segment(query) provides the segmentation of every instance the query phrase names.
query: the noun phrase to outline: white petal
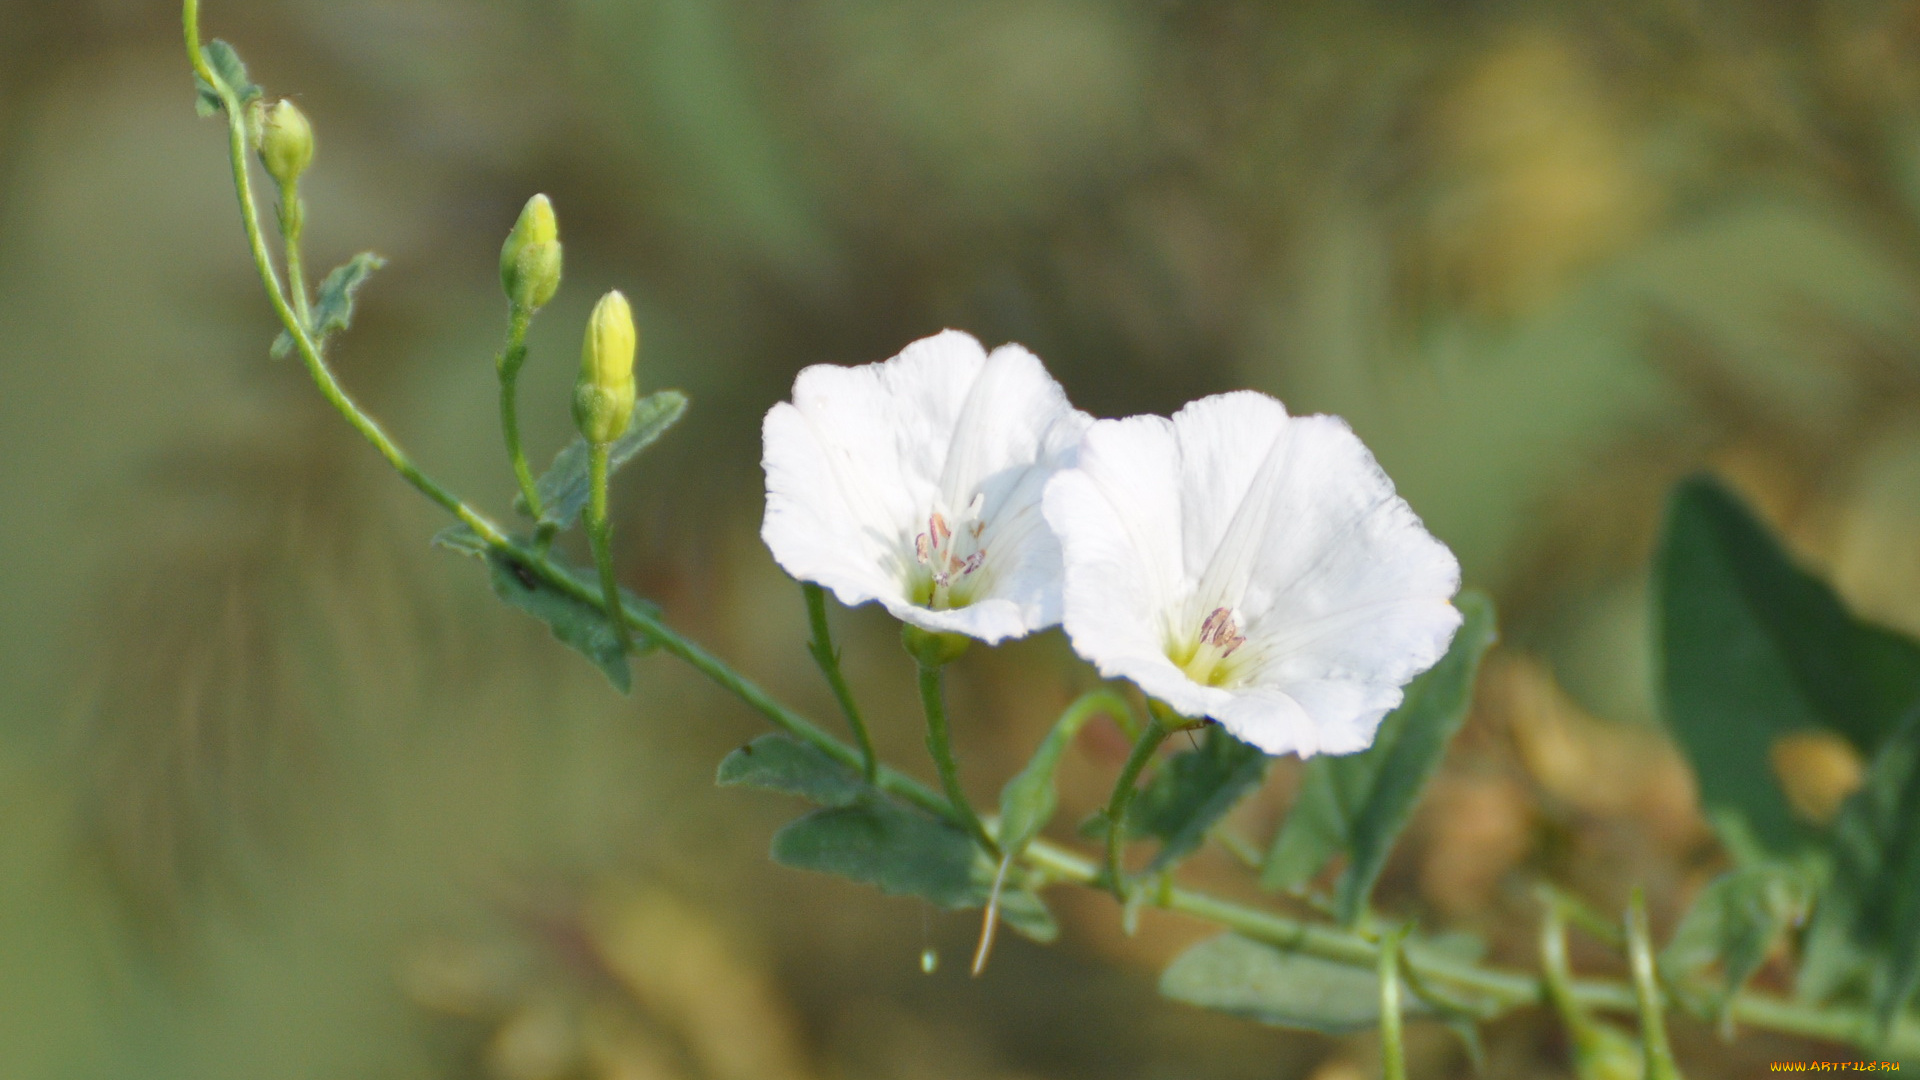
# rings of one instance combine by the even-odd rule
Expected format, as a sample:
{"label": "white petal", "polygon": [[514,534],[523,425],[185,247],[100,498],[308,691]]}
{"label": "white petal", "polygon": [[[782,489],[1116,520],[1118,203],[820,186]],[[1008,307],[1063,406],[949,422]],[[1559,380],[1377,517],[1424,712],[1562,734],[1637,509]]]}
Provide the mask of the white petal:
{"label": "white petal", "polygon": [[1169,613],[1192,589],[1182,568],[1181,481],[1173,425],[1160,417],[1143,416],[1094,422],[1082,442],[1077,467],[1060,472],[1049,482],[1045,497],[1045,518],[1062,543],[1066,556],[1063,589],[1063,623],[1077,651],[1108,677],[1126,678],[1187,715],[1205,715],[1209,706],[1224,699],[1223,693],[1194,683],[1166,657]]}
{"label": "white petal", "polygon": [[[1401,700],[1401,685],[1439,660],[1461,618],[1448,601],[1459,586],[1459,568],[1450,551],[1426,531],[1356,436],[1336,417],[1290,418],[1277,400],[1244,391],[1195,401],[1166,422],[1147,418],[1095,424],[1084,443],[1079,464],[1051,482],[1046,512],[1066,550],[1065,624],[1077,650],[1111,676],[1124,676],[1184,714],[1217,718],[1239,737],[1271,753],[1347,753],[1367,747],[1381,718]],[[1198,685],[1165,655],[1170,644],[1189,640],[1216,606],[1232,610],[1246,640],[1235,652],[1233,674],[1224,687]]]}
{"label": "white petal", "polygon": [[[823,584],[848,606],[878,599],[896,616],[927,629],[965,633],[994,643],[1059,621],[1059,544],[1040,520],[1039,499],[1048,475],[1070,462],[1089,417],[1074,410],[1035,356],[1014,345],[989,354],[970,335],[950,330],[911,344],[890,361],[853,368],[824,365],[807,368],[796,380],[792,403],[774,406],[763,425],[768,498],[761,535],[782,567],[797,578]],[[989,553],[968,589],[970,604],[936,612],[913,603],[908,591],[917,571],[913,542],[936,510],[950,517],[965,509],[978,493],[985,527],[979,539]]]}

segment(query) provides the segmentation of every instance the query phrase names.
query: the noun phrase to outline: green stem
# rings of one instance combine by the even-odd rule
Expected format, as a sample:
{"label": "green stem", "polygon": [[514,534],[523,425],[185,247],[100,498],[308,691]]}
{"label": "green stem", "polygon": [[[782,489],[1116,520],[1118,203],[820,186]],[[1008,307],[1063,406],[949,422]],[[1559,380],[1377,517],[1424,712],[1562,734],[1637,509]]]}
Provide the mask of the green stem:
{"label": "green stem", "polygon": [[1632,891],[1626,929],[1631,973],[1639,1016],[1644,1057],[1644,1073],[1646,1080],[1681,1080],[1669,1045],[1664,1019],[1663,1003],[1655,968],[1643,890],[1636,886]]}
{"label": "green stem", "polygon": [[1107,808],[1106,866],[1107,886],[1123,903],[1127,900],[1122,854],[1126,840],[1127,812],[1135,793],[1135,783],[1139,775],[1172,730],[1164,724],[1157,712],[1150,708],[1150,719],[1115,781]]}
{"label": "green stem", "polygon": [[944,696],[944,666],[921,663],[919,667],[919,689],[927,726],[926,745],[935,765],[954,817],[994,859],[999,859],[1000,847],[976,814],[960,783],[957,764],[953,754]]}
{"label": "green stem", "polygon": [[590,499],[587,511],[587,525],[590,542],[598,570],[602,593],[601,602],[614,627],[623,650],[631,651],[632,645],[614,566],[611,545],[612,529],[608,511],[608,482],[610,443],[594,443],[589,445],[589,469]]}
{"label": "green stem", "polygon": [[878,763],[868,731],[852,693],[840,669],[838,652],[833,646],[828,623],[824,590],[817,584],[807,582],[801,584],[807,607],[812,636],[808,649],[828,683],[838,703],[861,753],[863,775],[869,784],[876,780]]}
{"label": "green stem", "polygon": [[279,216],[291,304],[302,325],[312,327],[312,318],[304,272],[301,246],[304,222],[304,208],[298,193],[298,180],[278,185],[280,200]]}
{"label": "green stem", "polygon": [[536,483],[523,450],[517,416],[517,378],[527,355],[526,337],[532,313],[514,304],[510,313],[510,324],[507,344],[496,360],[496,367],[499,383],[499,406],[503,436],[510,460],[528,515],[537,522],[541,518],[543,510]]}
{"label": "green stem", "polygon": [[1399,946],[1405,930],[1382,935],[1379,945],[1377,966],[1380,998],[1380,1027],[1383,1080],[1406,1080],[1406,1067],[1402,1033],[1399,957]]}

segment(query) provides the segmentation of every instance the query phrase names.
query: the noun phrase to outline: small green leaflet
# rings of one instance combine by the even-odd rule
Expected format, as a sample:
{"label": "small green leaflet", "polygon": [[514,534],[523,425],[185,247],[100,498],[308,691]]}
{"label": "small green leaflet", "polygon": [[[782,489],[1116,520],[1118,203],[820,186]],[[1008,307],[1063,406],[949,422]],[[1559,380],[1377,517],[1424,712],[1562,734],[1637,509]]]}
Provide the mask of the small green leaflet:
{"label": "small green leaflet", "polygon": [[852,805],[873,792],[856,769],[834,759],[816,747],[781,734],[762,735],[731,753],[720,763],[715,782],[721,786],[748,786],[799,796],[822,806],[843,807]]}
{"label": "small green leaflet", "polygon": [[1334,856],[1344,851],[1350,858],[1336,886],[1335,905],[1341,921],[1352,925],[1364,911],[1372,888],[1395,841],[1467,714],[1480,661],[1497,636],[1494,606],[1482,593],[1467,591],[1454,600],[1464,619],[1443,659],[1408,685],[1402,704],[1384,719],[1370,748],[1354,755],[1317,757],[1308,762],[1296,802],[1265,861],[1261,883],[1268,889],[1298,889],[1313,879]]}
{"label": "small green leaflet", "polygon": [[1262,783],[1269,759],[1262,752],[1232,736],[1216,723],[1208,725],[1198,747],[1176,754],[1159,767],[1144,789],[1136,796],[1126,816],[1129,836],[1159,838],[1162,845],[1144,872],[1152,874],[1169,868],[1203,844],[1209,831],[1246,795]]}
{"label": "small green leaflet", "polygon": [[[556,457],[552,465],[537,481],[536,488],[542,504],[541,525],[565,529],[573,526],[589,502],[589,450],[583,438],[575,437]],[[625,434],[610,447],[608,466],[609,475],[644,451],[681,418],[688,404],[686,395],[674,390],[663,390],[637,399]],[[529,512],[523,500],[516,499],[516,509],[523,513]]]}
{"label": "small green leaflet", "polygon": [[[356,294],[372,273],[386,265],[385,258],[371,252],[363,252],[329,273],[320,286],[315,303],[311,310],[311,323],[308,328],[309,337],[317,348],[324,347],[326,340],[333,332],[347,330],[351,323]],[[287,356],[294,347],[293,337],[283,330],[273,342],[272,355],[277,358]]]}
{"label": "small green leaflet", "polygon": [[1772,770],[1769,753],[1777,737],[1796,731],[1819,727],[1838,732],[1869,757],[1920,698],[1920,646],[1896,633],[1853,619],[1829,586],[1802,570],[1739,501],[1708,477],[1683,481],[1670,500],[1663,540],[1655,562],[1662,704],[1669,725],[1694,767],[1704,808],[1742,858],[1791,855],[1815,836],[1794,819]]}
{"label": "small green leaflet", "polygon": [[[1344,1034],[1376,1028],[1380,1019],[1380,986],[1375,970],[1282,950],[1230,932],[1199,943],[1174,960],[1160,977],[1159,992],[1169,999],[1277,1026],[1304,1029],[1330,1034]],[[1403,1015],[1410,1017],[1432,1016],[1431,1008],[1416,995],[1403,996]]]}
{"label": "small green leaflet", "polygon": [[[234,95],[243,107],[261,96],[263,90],[249,80],[245,66],[235,50],[227,42],[217,39],[202,48],[202,55],[216,76]],[[197,91],[196,110],[201,117],[211,116],[223,109],[224,104],[218,90],[196,74],[195,81]]]}
{"label": "small green leaflet", "polygon": [[1668,980],[1683,984],[1685,980],[1709,978],[1717,968],[1718,978],[1708,1004],[1724,1024],[1732,998],[1759,969],[1780,938],[1804,920],[1812,900],[1813,881],[1799,868],[1777,863],[1758,863],[1731,870],[1710,882],[1695,900],[1659,957],[1660,968]]}

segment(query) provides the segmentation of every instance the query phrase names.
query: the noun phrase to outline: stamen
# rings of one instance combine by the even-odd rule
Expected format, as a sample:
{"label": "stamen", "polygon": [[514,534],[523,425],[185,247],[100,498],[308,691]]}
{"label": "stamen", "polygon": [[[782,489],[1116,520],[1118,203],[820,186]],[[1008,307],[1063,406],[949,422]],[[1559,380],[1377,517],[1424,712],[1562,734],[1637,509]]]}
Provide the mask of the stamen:
{"label": "stamen", "polygon": [[944,547],[952,535],[951,530],[943,516],[936,511],[929,517],[929,532],[932,538],[932,546],[936,549]]}

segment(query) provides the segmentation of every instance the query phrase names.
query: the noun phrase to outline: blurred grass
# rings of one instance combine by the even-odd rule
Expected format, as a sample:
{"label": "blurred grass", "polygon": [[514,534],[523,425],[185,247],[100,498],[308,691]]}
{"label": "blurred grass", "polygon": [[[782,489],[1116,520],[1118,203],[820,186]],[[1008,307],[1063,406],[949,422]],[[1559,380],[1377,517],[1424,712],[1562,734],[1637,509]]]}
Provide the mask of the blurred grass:
{"label": "blurred grass", "polygon": [[[1919,8],[1887,2],[1507,5],[999,2],[277,0],[207,9],[209,33],[236,41],[270,91],[296,95],[320,131],[309,232],[316,267],[371,246],[391,257],[337,355],[344,377],[434,470],[497,511],[510,492],[492,422],[496,244],[530,191],[554,196],[568,248],[568,287],[536,326],[522,405],[536,458],[562,442],[575,337],[589,298],[617,284],[637,301],[646,385],[687,389],[694,412],[620,492],[625,576],[749,671],[825,717],[831,705],[805,663],[799,599],[758,546],[758,418],[808,362],[868,362],[947,324],[1035,347],[1085,408],[1120,415],[1246,384],[1351,420],[1425,519],[1501,602],[1507,638],[1473,721],[1386,882],[1388,905],[1491,934],[1496,956],[1528,963],[1526,877],[1545,874],[1616,906],[1644,879],[1667,920],[1718,860],[1651,720],[1642,568],[1665,487],[1701,464],[1728,476],[1872,617],[1920,632],[1920,225]],[[273,326],[245,261],[215,127],[195,120],[172,6],[146,0],[12,0],[0,16],[0,503],[11,526],[0,618],[0,1037],[7,1076],[1207,1077],[1341,1075],[1368,1051],[1162,1006],[1145,974],[1195,929],[1163,918],[1128,940],[1097,896],[1064,901],[1069,940],[1050,952],[1007,941],[983,983],[958,975],[971,923],[766,866],[765,839],[787,807],[710,789],[711,764],[755,729],[749,718],[663,661],[643,661],[631,702],[490,597],[472,569],[424,548],[436,521],[331,420],[294,369],[265,357]],[[968,660],[954,692],[970,782],[989,793],[1086,676],[1052,635]],[[908,677],[883,618],[846,617],[848,664],[894,760],[918,762]],[[1565,1060],[1544,1023],[1522,1018],[1495,1029],[1495,1075],[1546,1076]],[[1067,764],[1065,821],[1093,804],[1115,762],[1096,736]],[[1693,1075],[1736,1075],[1795,1048],[1761,1039],[1697,1055]],[[716,1059],[718,1015],[775,1038],[753,1066]],[[422,975],[435,961],[498,974],[467,999]],[[1250,833],[1275,821],[1291,783],[1288,769],[1240,817]],[[622,976],[659,963],[713,975],[671,985]],[[1466,1067],[1436,1038],[1423,1076]],[[947,958],[931,980],[916,971],[926,944]]]}

